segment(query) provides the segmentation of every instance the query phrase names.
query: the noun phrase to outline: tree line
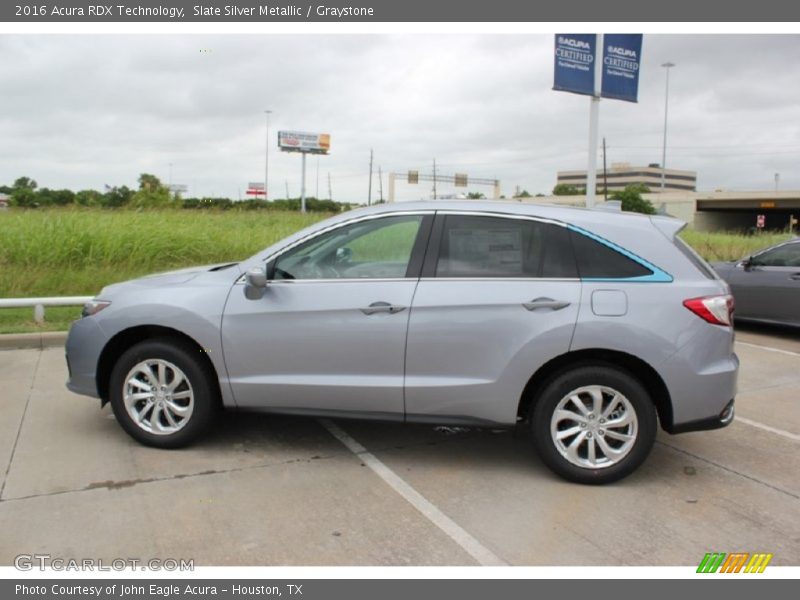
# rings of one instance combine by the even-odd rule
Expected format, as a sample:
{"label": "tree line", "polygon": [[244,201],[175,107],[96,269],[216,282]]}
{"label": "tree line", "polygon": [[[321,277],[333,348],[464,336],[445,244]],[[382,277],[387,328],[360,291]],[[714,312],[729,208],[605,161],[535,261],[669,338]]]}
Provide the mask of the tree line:
{"label": "tree line", "polygon": [[[30,209],[53,207],[75,206],[109,208],[157,209],[162,208],[187,209],[254,210],[300,210],[300,198],[279,199],[270,201],[255,199],[236,201],[221,197],[184,197],[171,191],[156,176],[143,172],[138,179],[138,189],[132,189],[126,186],[105,186],[105,191],[89,190],[74,191],[67,189],[40,188],[34,179],[27,177],[20,177],[14,181],[13,186],[0,185],[0,192],[9,196],[11,206]],[[308,211],[321,212],[338,212],[349,209],[351,205],[312,197],[306,197],[306,207]]]}

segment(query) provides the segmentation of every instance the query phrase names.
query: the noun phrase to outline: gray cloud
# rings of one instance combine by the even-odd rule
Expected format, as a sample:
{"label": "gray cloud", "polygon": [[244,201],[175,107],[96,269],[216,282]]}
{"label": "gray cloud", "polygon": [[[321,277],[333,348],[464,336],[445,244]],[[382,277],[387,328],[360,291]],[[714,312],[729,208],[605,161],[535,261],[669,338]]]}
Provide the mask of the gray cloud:
{"label": "gray cloud", "polygon": [[[0,183],[9,183],[20,174],[35,177],[43,187],[100,188],[106,183],[134,185],[139,172],[153,172],[166,180],[172,162],[173,182],[189,184],[190,194],[238,196],[249,182],[263,179],[266,107],[272,109],[270,176],[273,197],[283,197],[287,181],[292,195],[299,194],[300,160],[277,152],[275,136],[279,128],[331,132],[332,154],[319,159],[321,197],[327,196],[327,172],[331,174],[335,200],[365,200],[370,146],[384,171],[429,170],[434,156],[444,172],[466,172],[475,177],[499,177],[507,194],[518,185],[535,193],[551,190],[557,170],[585,168],[588,110],[587,97],[552,91],[552,35],[202,35],[115,35],[0,35],[0,76],[5,90],[0,97]],[[794,169],[800,154],[800,37],[782,35],[645,35],[639,104],[602,101],[600,133],[607,138],[609,162],[660,162],[664,92],[664,60],[676,62],[671,76],[668,166],[698,170],[700,188],[758,189],[772,187],[774,172],[781,172],[782,187],[800,189],[800,170]],[[397,187],[401,199],[428,196],[429,185]],[[316,193],[316,158],[309,160],[308,192]]]}

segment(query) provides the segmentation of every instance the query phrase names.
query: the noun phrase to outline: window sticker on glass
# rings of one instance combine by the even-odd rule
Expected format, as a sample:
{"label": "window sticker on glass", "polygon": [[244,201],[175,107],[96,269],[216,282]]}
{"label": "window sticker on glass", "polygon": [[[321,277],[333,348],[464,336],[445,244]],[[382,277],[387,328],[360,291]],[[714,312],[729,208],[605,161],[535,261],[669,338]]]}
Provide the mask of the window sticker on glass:
{"label": "window sticker on glass", "polygon": [[519,228],[509,228],[505,229],[450,229],[449,234],[449,253],[450,261],[449,272],[466,272],[473,273],[477,271],[517,274],[522,272],[523,261],[521,232]]}

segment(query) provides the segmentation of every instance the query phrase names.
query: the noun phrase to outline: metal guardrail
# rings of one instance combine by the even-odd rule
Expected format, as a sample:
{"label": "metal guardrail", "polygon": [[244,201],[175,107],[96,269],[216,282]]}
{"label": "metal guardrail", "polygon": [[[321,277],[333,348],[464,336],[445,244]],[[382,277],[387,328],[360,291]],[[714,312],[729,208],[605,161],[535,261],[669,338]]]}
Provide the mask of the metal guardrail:
{"label": "metal guardrail", "polygon": [[45,318],[45,307],[52,306],[80,306],[92,300],[93,296],[73,296],[69,297],[49,297],[27,298],[0,298],[0,308],[27,308],[32,307],[34,319],[35,323],[43,323]]}

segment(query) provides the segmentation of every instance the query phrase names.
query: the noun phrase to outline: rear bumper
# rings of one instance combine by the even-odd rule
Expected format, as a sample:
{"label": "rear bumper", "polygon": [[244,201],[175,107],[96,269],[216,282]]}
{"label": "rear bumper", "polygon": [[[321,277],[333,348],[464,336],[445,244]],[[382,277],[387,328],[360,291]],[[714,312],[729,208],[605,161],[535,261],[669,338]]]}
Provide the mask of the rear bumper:
{"label": "rear bumper", "polygon": [[[686,345],[659,369],[670,395],[672,412],[670,421],[662,423],[663,429],[670,433],[678,433],[723,428],[730,423],[733,417],[733,400],[736,396],[739,360],[734,352],[708,352],[708,345]],[[717,354],[717,358],[711,358],[712,354]]]}
{"label": "rear bumper", "polygon": [[711,430],[727,427],[734,419],[735,407],[733,398],[726,406],[721,413],[715,416],[682,423],[677,425],[673,424],[664,428],[668,433],[673,434],[685,433],[689,432]]}

